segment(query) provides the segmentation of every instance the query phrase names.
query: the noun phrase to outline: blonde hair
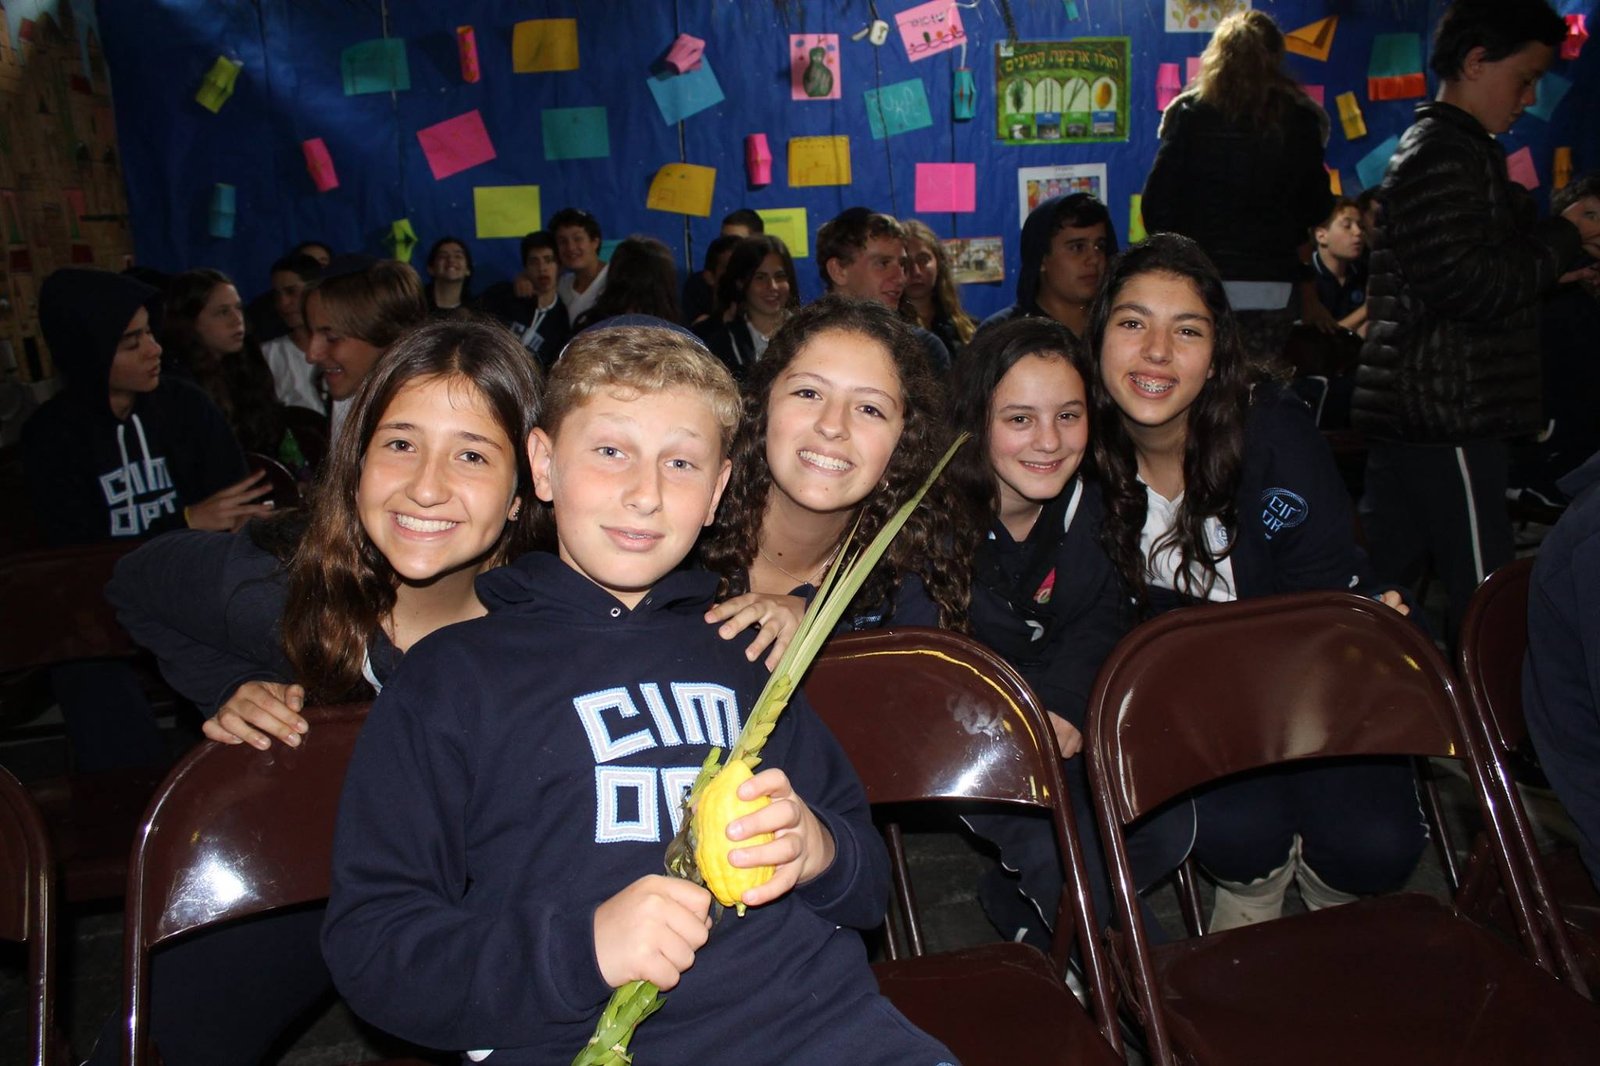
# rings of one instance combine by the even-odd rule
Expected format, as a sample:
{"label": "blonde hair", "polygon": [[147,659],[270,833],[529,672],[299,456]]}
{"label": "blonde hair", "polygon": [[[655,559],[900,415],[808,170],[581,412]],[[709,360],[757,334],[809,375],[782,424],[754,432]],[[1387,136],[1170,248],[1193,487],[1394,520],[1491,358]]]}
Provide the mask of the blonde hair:
{"label": "blonde hair", "polygon": [[428,321],[427,303],[420,277],[409,264],[383,259],[365,269],[320,280],[306,289],[306,296],[313,292],[319,294],[323,312],[332,328],[342,335],[358,339],[381,349],[387,349],[407,330]]}
{"label": "blonde hair", "polygon": [[1224,17],[1202,54],[1194,91],[1200,99],[1236,121],[1245,120],[1275,129],[1291,103],[1309,101],[1292,77],[1282,68],[1286,47],[1283,34],[1271,16],[1260,10],[1247,10]]}
{"label": "blonde hair", "polygon": [[720,428],[722,452],[726,454],[740,421],[741,403],[738,388],[727,368],[693,337],[679,330],[655,326],[618,326],[589,329],[571,340],[552,370],[547,383],[540,427],[554,438],[566,416],[601,391],[624,391],[638,396],[655,394],[674,389],[683,389],[699,393],[707,401]]}

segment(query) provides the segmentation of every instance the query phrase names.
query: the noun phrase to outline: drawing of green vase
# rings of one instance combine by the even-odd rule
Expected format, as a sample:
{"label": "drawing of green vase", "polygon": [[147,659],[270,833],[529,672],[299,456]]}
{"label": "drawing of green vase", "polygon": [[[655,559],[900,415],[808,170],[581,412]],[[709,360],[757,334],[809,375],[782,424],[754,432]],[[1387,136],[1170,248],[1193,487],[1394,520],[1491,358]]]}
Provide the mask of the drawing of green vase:
{"label": "drawing of green vase", "polygon": [[819,46],[811,49],[809,53],[809,64],[803,75],[802,87],[809,98],[826,98],[832,94],[834,83],[834,75],[825,64],[826,52],[824,47]]}

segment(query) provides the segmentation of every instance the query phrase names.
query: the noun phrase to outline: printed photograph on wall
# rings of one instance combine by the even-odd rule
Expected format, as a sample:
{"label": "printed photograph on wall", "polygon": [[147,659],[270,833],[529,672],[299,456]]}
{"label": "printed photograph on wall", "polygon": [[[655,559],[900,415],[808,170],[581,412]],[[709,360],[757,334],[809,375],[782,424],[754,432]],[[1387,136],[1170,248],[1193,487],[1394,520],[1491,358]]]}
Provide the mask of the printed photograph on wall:
{"label": "printed photograph on wall", "polygon": [[1166,21],[1165,28],[1167,32],[1213,32],[1220,21],[1228,15],[1251,8],[1251,0],[1166,0]]}
{"label": "printed photograph on wall", "polygon": [[1095,143],[1128,140],[1129,76],[1129,38],[1083,38],[1067,41],[998,43],[996,49],[997,140],[1007,144]]}
{"label": "printed photograph on wall", "polygon": [[952,264],[952,274],[957,284],[996,283],[1004,280],[1004,255],[1002,238],[997,236],[984,237],[950,238],[942,241]]}
{"label": "printed photograph on wall", "polygon": [[1018,168],[1019,225],[1025,224],[1029,214],[1043,202],[1057,196],[1079,193],[1088,193],[1105,203],[1107,194],[1107,169],[1105,163],[1095,164],[1078,164]]}

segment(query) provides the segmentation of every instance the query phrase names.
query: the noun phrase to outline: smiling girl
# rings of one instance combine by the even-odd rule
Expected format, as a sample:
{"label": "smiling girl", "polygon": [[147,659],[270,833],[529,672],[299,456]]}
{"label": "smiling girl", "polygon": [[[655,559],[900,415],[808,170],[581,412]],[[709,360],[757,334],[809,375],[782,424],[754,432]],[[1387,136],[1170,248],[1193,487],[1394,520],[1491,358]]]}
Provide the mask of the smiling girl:
{"label": "smiling girl", "polygon": [[[156,653],[165,679],[206,713],[205,735],[215,741],[270,749],[273,739],[298,747],[310,728],[299,712],[305,704],[371,698],[410,647],[437,628],[485,614],[473,587],[478,574],[531,546],[536,508],[524,507],[531,483],[524,443],[537,416],[541,389],[524,350],[499,326],[445,321],[404,336],[379,362],[355,397],[347,433],[335,447],[297,547],[289,515],[233,535],[189,532],[158,538],[121,561],[106,593],[133,639]],[[258,1062],[288,1024],[327,990],[328,978],[315,947],[321,910],[219,929],[156,956],[154,1033],[168,1066]],[[103,1037],[95,1062],[114,1062],[115,1041]]]}
{"label": "smiling girl", "polygon": [[[1355,543],[1351,505],[1330,453],[1302,403],[1270,380],[1253,384],[1240,335],[1215,267],[1192,240],[1161,233],[1119,258],[1094,307],[1089,333],[1095,361],[1090,383],[1097,436],[1093,449],[1106,497],[1104,544],[1117,569],[1142,606],[1156,612],[1189,604],[1318,589],[1363,591],[1404,612],[1398,593],[1375,588],[1363,554]],[[1291,879],[1312,909],[1400,887],[1413,869],[1425,839],[1412,773],[1405,761],[1351,760],[1247,774],[1197,794],[1196,856],[1219,883],[1213,931],[1276,917]]]}
{"label": "smiling girl", "polygon": [[[755,624],[763,630],[748,650],[752,659],[766,650],[774,664],[807,601],[854,527],[859,543],[866,543],[921,484],[949,440],[942,418],[942,398],[916,334],[887,307],[832,295],[800,309],[778,332],[744,386],[744,417],[732,449],[733,475],[715,524],[701,543],[701,562],[722,575],[722,602],[707,616],[728,636]],[[958,565],[941,486],[936,485],[928,501],[914,512],[847,612],[845,626],[858,629],[888,624],[963,626],[968,595],[966,566]]]}
{"label": "smiling girl", "polygon": [[777,237],[764,235],[745,238],[734,246],[718,285],[714,313],[701,331],[709,350],[741,381],[748,375],[750,366],[763,356],[774,334],[800,305],[792,258],[786,244]]}

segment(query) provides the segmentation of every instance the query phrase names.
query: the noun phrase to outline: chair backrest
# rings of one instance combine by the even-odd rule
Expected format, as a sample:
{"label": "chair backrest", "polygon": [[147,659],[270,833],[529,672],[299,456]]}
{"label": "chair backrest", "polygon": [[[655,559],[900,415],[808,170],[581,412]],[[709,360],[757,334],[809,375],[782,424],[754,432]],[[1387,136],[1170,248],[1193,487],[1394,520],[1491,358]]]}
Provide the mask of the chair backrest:
{"label": "chair backrest", "polygon": [[[1064,970],[1076,936],[1091,981],[1096,1018],[1107,1041],[1120,1049],[1107,961],[1103,957],[1054,734],[1032,691],[1011,666],[979,642],[950,631],[909,627],[844,635],[830,640],[804,680],[804,694],[850,758],[874,807],[926,801],[980,801],[1020,805],[1050,811],[1065,869],[1064,890],[1056,913],[1052,958]],[[915,905],[897,835],[890,833],[897,903],[914,930]],[[913,954],[920,954],[920,937],[913,932]]]}
{"label": "chair backrest", "polygon": [[279,509],[292,508],[301,506],[300,486],[294,474],[278,460],[258,452],[250,452],[245,456],[251,473],[266,472],[266,482],[271,488],[271,492],[261,500],[271,502]]}
{"label": "chair backrest", "polygon": [[1517,560],[1495,570],[1474,593],[1463,616],[1458,653],[1459,673],[1475,705],[1482,713],[1489,737],[1501,753],[1508,755],[1526,744],[1528,737],[1522,702],[1522,667],[1528,643],[1527,616],[1529,587],[1533,565],[1532,558]]}
{"label": "chair backrest", "polygon": [[1103,786],[1123,825],[1171,798],[1217,778],[1278,763],[1325,756],[1400,755],[1463,757],[1462,723],[1453,676],[1424,632],[1388,607],[1349,593],[1311,593],[1176,610],[1139,626],[1122,641],[1103,665],[1090,701],[1089,721]]}
{"label": "chair backrest", "polygon": [[298,749],[276,743],[266,753],[247,745],[203,744],[188,753],[170,773],[147,810],[129,872],[125,930],[127,1016],[135,1063],[146,1062],[149,950],[169,938],[219,922],[326,898],[330,888],[332,848],[338,802],[348,762],[369,705],[362,703],[308,709],[304,712],[310,727]]}
{"label": "chair backrest", "polygon": [[0,769],[0,939],[28,945],[28,973],[29,1063],[38,1066],[46,1064],[54,1032],[54,914],[56,883],[55,861],[39,811],[22,785],[4,769]]}
{"label": "chair backrest", "polygon": [[0,558],[0,671],[11,672],[87,658],[132,656],[136,649],[117,621],[103,591],[117,561],[139,544],[135,542],[107,542],[92,545],[39,549]]}

